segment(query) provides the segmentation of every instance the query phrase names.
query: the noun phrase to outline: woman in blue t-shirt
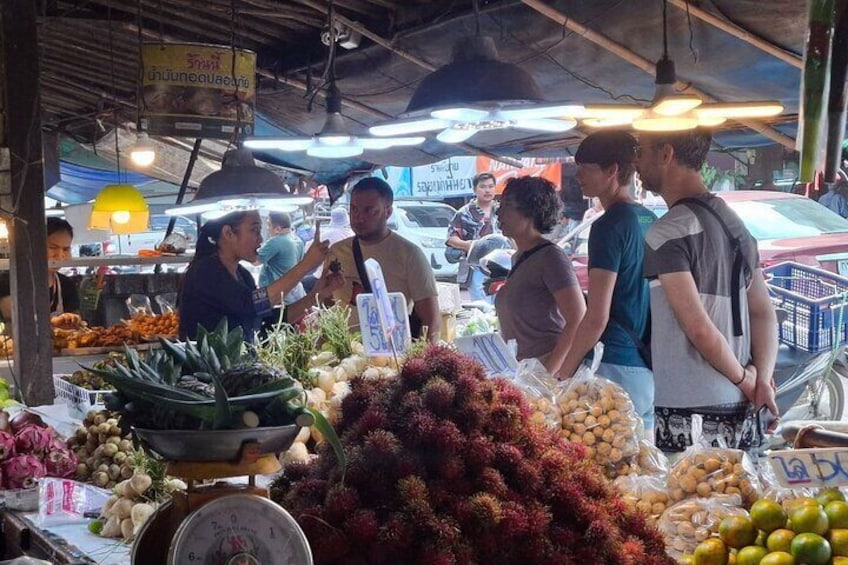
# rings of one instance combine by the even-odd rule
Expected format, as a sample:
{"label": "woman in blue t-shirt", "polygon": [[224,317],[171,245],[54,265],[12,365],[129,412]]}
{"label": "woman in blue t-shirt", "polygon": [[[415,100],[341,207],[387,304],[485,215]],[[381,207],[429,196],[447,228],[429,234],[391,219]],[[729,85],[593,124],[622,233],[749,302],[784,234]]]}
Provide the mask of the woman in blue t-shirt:
{"label": "woman in blue t-shirt", "polygon": [[[209,330],[214,329],[223,318],[227,317],[229,327],[242,326],[246,340],[251,340],[260,326],[263,317],[271,313],[272,307],[281,303],[282,295],[296,286],[300,280],[323,262],[329,247],[329,242],[322,242],[317,227],[313,244],[303,259],[284,275],[266,286],[258,288],[251,274],[238,262],[245,261],[252,263],[257,260],[257,251],[262,242],[262,223],[258,211],[239,211],[205,223],[200,231],[195,256],[186,273],[179,296],[180,336],[185,339],[195,339],[198,324]],[[285,318],[296,321],[315,301],[317,295],[328,295],[344,281],[339,273],[327,273],[308,296],[287,307]]]}
{"label": "woman in blue t-shirt", "polygon": [[603,361],[597,372],[601,376],[621,385],[629,395],[644,423],[647,437],[652,437],[654,393],[653,375],[649,367],[648,320],[650,305],[648,282],[643,277],[644,239],[647,230],[656,219],[654,214],[636,202],[631,192],[631,183],[634,177],[637,142],[633,136],[623,131],[600,131],[589,136],[581,143],[575,156],[578,167],[577,179],[585,196],[599,199],[604,213],[592,226],[588,246],[589,289],[587,311],[579,327],[573,344],[558,374],[559,378],[570,378],[600,340],[604,345]]}

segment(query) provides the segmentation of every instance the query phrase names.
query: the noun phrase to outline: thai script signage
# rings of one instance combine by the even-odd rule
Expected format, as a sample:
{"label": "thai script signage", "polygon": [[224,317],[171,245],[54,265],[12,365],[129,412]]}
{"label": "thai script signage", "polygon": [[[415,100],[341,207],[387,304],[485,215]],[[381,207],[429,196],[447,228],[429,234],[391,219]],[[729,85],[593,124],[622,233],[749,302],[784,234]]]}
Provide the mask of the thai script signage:
{"label": "thai script signage", "polygon": [[256,81],[256,54],[251,51],[222,46],[195,44],[149,43],[142,47],[143,73],[140,95],[141,121],[150,134],[204,138],[230,139],[238,127],[246,136],[253,133]]}

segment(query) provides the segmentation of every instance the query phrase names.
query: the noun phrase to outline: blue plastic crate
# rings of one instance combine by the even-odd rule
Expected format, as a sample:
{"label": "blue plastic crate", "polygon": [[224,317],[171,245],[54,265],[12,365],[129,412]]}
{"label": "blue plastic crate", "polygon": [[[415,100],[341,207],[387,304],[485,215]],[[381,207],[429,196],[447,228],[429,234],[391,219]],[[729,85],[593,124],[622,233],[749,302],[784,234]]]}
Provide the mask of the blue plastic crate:
{"label": "blue plastic crate", "polygon": [[848,279],[827,271],[792,262],[785,262],[763,269],[773,304],[788,314],[785,320],[779,324],[779,340],[790,346],[810,352],[818,352],[828,350],[848,343]]}

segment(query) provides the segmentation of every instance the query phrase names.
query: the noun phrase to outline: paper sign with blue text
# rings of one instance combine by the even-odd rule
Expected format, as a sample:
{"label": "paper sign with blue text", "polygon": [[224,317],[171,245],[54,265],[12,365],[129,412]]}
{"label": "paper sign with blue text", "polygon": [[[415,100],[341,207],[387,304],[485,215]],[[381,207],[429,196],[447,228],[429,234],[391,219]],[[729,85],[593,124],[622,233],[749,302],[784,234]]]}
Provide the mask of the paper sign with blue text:
{"label": "paper sign with blue text", "polygon": [[519,365],[516,358],[499,333],[487,333],[469,336],[457,337],[454,343],[460,352],[472,357],[482,364],[490,376],[508,376],[513,374]]}
{"label": "paper sign with blue text", "polygon": [[[359,293],[356,298],[360,324],[361,336],[366,355],[371,356],[393,355],[392,346],[387,338],[378,308],[378,302],[373,293]],[[406,299],[402,293],[387,293],[386,297],[393,317],[396,321],[394,330],[391,334],[396,353],[400,354],[406,351],[411,344],[411,336]]]}
{"label": "paper sign with blue text", "polygon": [[382,270],[378,262],[374,258],[370,258],[364,261],[365,270],[369,280],[371,288],[371,293],[375,296],[377,310],[384,332],[387,337],[393,332],[398,325],[400,318],[408,318],[407,314],[399,317],[395,316],[388,298],[388,292]]}

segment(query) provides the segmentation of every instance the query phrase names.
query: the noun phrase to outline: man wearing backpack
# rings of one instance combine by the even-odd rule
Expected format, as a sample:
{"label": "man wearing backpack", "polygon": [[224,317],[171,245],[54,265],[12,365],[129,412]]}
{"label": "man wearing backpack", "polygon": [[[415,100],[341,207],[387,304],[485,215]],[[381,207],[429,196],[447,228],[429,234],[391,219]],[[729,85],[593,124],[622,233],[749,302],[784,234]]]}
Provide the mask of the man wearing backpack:
{"label": "man wearing backpack", "polygon": [[654,385],[648,348],[649,322],[649,288],[642,274],[645,233],[657,217],[635,200],[631,188],[634,175],[637,142],[633,136],[623,131],[602,130],[588,136],[580,145],[575,156],[578,167],[576,176],[584,196],[599,200],[603,214],[592,226],[588,244],[588,263],[589,273],[588,308],[576,331],[574,340],[558,374],[561,379],[571,377],[599,340],[604,344],[603,360],[597,372],[601,376],[622,386],[630,396],[648,434],[652,434],[654,417]]}
{"label": "man wearing backpack", "polygon": [[[699,173],[711,145],[711,134],[705,128],[691,131],[640,134],[637,168],[645,188],[662,196],[670,210],[647,231],[643,274],[650,280],[652,327],[652,355],[656,394],[655,398],[657,427],[690,429],[691,415],[702,414],[705,429],[733,429],[734,447],[748,448],[742,434],[746,421],[756,417],[763,406],[776,418],[778,414],[772,377],[777,353],[777,321],[759,265],[756,240],[748,233],[741,221],[720,198],[710,195]],[[656,437],[657,445],[665,451],[683,451],[692,440],[686,433],[680,437]]]}

